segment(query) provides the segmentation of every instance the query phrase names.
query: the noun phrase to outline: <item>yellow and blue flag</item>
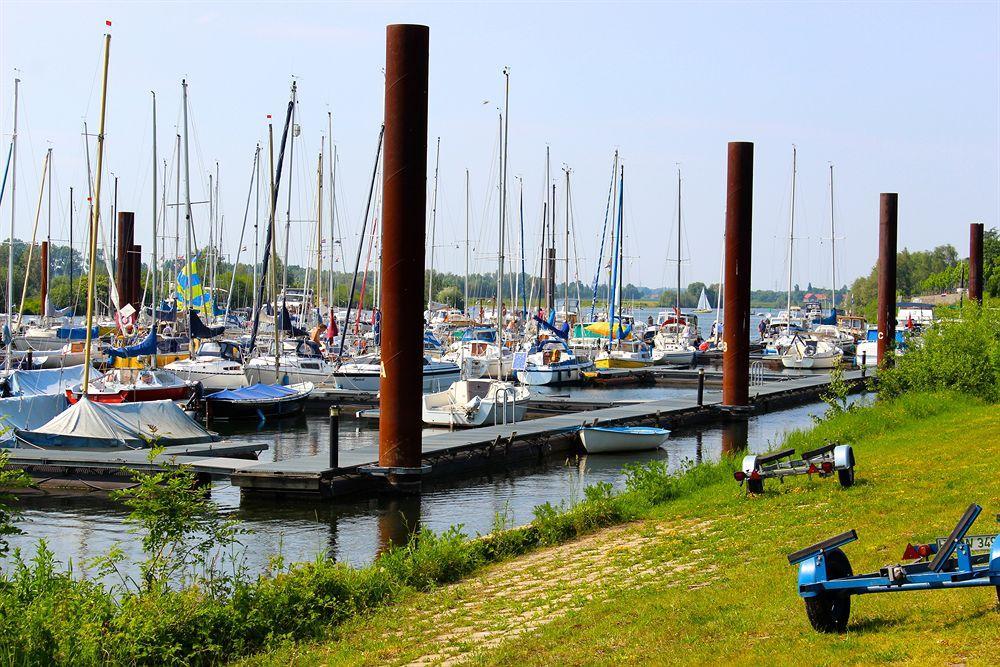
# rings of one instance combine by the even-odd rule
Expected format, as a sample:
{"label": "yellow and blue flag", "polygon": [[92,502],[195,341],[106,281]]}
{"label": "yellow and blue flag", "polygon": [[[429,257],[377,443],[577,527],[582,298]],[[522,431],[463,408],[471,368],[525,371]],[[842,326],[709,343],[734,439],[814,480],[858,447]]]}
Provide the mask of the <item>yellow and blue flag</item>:
{"label": "yellow and blue flag", "polygon": [[198,257],[196,257],[177,275],[177,290],[176,294],[178,301],[181,306],[208,313],[212,312],[211,294],[204,289],[197,267]]}

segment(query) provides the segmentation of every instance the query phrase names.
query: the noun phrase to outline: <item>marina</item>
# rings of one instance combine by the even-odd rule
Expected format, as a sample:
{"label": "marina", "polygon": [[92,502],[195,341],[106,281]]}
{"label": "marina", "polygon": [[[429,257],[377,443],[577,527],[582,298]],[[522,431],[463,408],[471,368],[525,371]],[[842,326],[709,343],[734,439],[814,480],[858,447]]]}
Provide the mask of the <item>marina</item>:
{"label": "marina", "polygon": [[[1000,501],[995,483],[1000,444],[1000,230],[995,227],[995,93],[1000,47],[995,6],[751,4],[530,2],[509,8],[476,3],[275,3],[113,4],[35,2],[0,5],[1,142],[0,231],[0,663],[31,665],[239,664],[570,665],[749,662],[966,664],[1000,650],[1000,535],[972,524]],[[909,607],[894,593],[940,591]]]}

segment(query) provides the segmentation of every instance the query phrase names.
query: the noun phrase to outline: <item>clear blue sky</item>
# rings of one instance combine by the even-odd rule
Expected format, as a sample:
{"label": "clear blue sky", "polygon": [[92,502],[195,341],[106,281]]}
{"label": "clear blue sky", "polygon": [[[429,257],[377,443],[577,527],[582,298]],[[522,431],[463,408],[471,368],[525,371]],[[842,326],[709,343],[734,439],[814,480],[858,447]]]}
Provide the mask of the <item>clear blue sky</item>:
{"label": "clear blue sky", "polygon": [[[676,200],[676,163],[684,169],[684,280],[717,281],[722,247],[726,141],[756,142],[753,283],[758,288],[784,288],[792,143],[800,150],[794,281],[830,284],[828,164],[835,164],[839,284],[868,271],[876,256],[878,193],[900,192],[900,246],[921,249],[951,242],[966,256],[970,220],[997,226],[1000,215],[1000,3],[523,3],[474,5],[463,3],[60,3],[4,1],[0,6],[0,109],[5,153],[10,131],[15,67],[22,81],[17,235],[30,238],[42,158],[50,141],[54,149],[57,192],[52,236],[66,238],[67,187],[86,188],[81,120],[97,123],[100,54],[105,18],[113,20],[107,164],[119,178],[119,208],[137,210],[138,236],[148,253],[150,241],[150,89],[158,93],[160,158],[169,158],[180,113],[180,79],[189,78],[195,138],[192,156],[195,199],[204,199],[206,174],[220,161],[228,253],[235,250],[255,143],[266,138],[265,114],[282,114],[292,75],[299,77],[301,134],[295,161],[293,219],[312,218],[315,160],[328,109],[333,110],[348,257],[353,254],[383,103],[384,26],[390,22],[419,22],[431,26],[430,141],[442,136],[438,246],[436,265],[457,272],[463,269],[464,169],[472,171],[474,271],[494,266],[496,213],[490,169],[495,153],[503,65],[512,67],[510,176],[524,176],[529,259],[535,257],[544,180],[544,147],[551,146],[554,174],[571,165],[582,280],[589,282],[593,272],[613,150],[620,149],[625,160],[629,281],[655,286],[671,283]],[[307,224],[297,224],[292,236],[292,260],[303,259]],[[0,212],[0,231],[7,236],[9,195]],[[195,218],[203,225],[208,210],[198,209]]]}

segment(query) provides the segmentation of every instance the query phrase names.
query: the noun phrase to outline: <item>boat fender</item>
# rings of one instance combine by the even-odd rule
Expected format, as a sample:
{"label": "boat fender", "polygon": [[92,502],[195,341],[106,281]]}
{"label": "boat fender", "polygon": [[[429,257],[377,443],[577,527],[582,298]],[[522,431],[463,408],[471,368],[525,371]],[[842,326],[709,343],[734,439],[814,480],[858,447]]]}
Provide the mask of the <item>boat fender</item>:
{"label": "boat fender", "polygon": [[470,400],[463,406],[465,411],[470,414],[476,411],[479,407],[481,403],[481,397],[475,396]]}
{"label": "boat fender", "polygon": [[834,461],[836,469],[849,469],[855,465],[855,460],[852,447],[849,445],[838,445],[834,450]]}
{"label": "boat fender", "polygon": [[746,455],[744,458],[741,466],[744,473],[749,475],[758,468],[757,455]]}

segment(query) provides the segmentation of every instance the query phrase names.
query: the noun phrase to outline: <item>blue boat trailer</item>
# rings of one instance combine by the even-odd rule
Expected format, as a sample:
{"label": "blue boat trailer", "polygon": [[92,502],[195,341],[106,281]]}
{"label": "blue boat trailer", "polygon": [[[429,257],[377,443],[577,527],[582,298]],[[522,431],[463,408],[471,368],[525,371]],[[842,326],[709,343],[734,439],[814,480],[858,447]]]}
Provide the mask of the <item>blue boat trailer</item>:
{"label": "blue boat trailer", "polygon": [[842,632],[846,629],[850,612],[851,596],[864,594],[994,586],[1000,602],[1000,530],[995,534],[971,536],[967,533],[983,509],[977,504],[971,504],[947,538],[940,538],[933,543],[918,545],[908,544],[902,560],[917,559],[914,563],[889,565],[875,573],[854,575],[849,561],[841,547],[858,539],[856,531],[851,530],[795,552],[788,556],[789,564],[798,565],[798,590],[805,603],[807,615],[813,628],[820,632]]}
{"label": "blue boat trailer", "polygon": [[855,456],[850,445],[829,442],[819,448],[804,452],[799,459],[794,459],[795,449],[787,449],[763,455],[750,454],[744,457],[740,469],[734,472],[734,477],[741,485],[746,482],[748,492],[758,494],[763,492],[764,480],[770,478],[782,479],[787,476],[806,475],[817,475],[821,478],[831,477],[836,474],[841,485],[846,488],[853,485],[855,480]]}

